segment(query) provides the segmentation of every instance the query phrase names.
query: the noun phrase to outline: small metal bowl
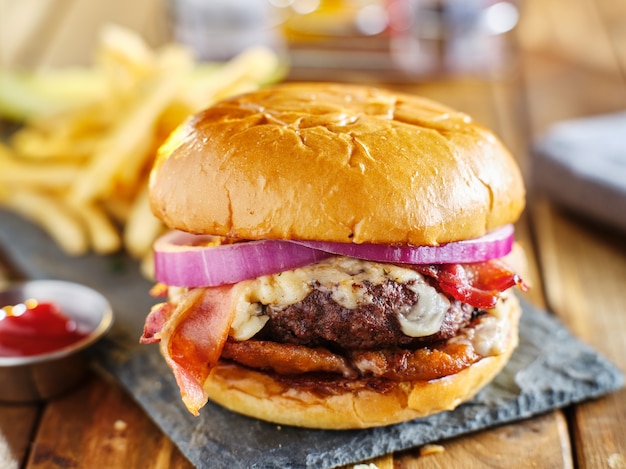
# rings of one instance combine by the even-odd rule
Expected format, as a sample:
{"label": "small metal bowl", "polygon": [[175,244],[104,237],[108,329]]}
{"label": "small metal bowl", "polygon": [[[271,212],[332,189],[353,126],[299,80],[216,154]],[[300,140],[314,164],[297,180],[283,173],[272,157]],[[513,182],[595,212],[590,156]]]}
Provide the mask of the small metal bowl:
{"label": "small metal bowl", "polygon": [[48,301],[57,304],[68,317],[76,322],[80,330],[87,332],[86,337],[71,345],[48,353],[30,356],[16,357],[0,357],[0,401],[16,403],[36,402],[46,400],[64,393],[77,386],[85,377],[89,368],[89,353],[92,345],[104,336],[113,324],[113,313],[110,305],[103,295],[86,286],[70,282],[54,280],[35,280],[10,284],[7,288],[0,290],[0,306],[17,304],[34,297],[38,302]]}

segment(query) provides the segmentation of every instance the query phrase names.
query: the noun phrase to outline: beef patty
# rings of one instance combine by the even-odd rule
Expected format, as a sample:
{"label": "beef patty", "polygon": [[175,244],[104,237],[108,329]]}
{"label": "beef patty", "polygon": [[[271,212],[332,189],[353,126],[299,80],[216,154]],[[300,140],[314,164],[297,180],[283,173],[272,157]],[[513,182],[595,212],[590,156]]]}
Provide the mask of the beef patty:
{"label": "beef patty", "polygon": [[397,318],[399,308],[414,306],[419,301],[418,294],[405,285],[390,280],[382,284],[373,285],[366,282],[362,286],[373,299],[372,303],[359,306],[354,309],[345,308],[334,301],[330,293],[315,289],[300,302],[279,310],[269,305],[264,307],[264,312],[269,318],[265,326],[254,338],[262,340],[313,347],[324,347],[330,350],[373,350],[392,347],[412,348],[419,347],[453,337],[460,328],[468,324],[474,316],[480,313],[474,307],[450,298],[450,308],[445,314],[442,326],[437,333],[423,337],[411,337],[404,334]]}

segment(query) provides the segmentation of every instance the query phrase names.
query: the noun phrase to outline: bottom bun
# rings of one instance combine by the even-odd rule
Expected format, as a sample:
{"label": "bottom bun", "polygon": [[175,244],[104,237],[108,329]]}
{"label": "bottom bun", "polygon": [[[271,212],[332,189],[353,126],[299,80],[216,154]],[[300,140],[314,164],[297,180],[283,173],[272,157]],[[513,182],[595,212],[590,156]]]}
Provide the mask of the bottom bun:
{"label": "bottom bun", "polygon": [[230,410],[255,418],[279,424],[321,429],[350,429],[374,427],[398,423],[452,409],[471,398],[494,378],[505,366],[518,342],[518,326],[521,310],[517,298],[513,295],[508,295],[496,305],[498,316],[506,319],[501,323],[509,325],[505,350],[501,354],[484,358],[458,373],[434,380],[411,382],[398,382],[378,391],[363,381],[362,387],[355,383],[349,391],[326,393],[299,386],[290,387],[287,379],[275,379],[270,375],[232,363],[220,362],[204,386],[210,400]]}

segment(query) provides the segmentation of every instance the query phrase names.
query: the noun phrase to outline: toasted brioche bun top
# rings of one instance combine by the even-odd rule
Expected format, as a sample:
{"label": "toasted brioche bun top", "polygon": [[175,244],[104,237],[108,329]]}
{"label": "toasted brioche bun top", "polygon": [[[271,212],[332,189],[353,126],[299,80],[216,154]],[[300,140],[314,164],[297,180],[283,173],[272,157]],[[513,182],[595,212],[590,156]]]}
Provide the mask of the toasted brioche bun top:
{"label": "toasted brioche bun top", "polygon": [[516,221],[524,207],[525,192],[521,173],[510,153],[493,134],[466,115],[424,98],[364,86],[308,83],[304,84],[285,84],[225,100],[193,116],[177,129],[160,150],[150,178],[150,194],[153,212],[169,227],[189,232],[253,239],[303,239],[341,242],[428,245],[478,237],[495,228]]}

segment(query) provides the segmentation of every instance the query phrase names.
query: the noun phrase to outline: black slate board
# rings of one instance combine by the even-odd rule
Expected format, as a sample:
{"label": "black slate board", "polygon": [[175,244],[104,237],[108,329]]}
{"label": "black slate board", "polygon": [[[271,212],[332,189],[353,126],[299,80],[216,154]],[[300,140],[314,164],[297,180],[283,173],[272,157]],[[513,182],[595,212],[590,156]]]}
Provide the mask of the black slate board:
{"label": "black slate board", "polygon": [[197,468],[328,468],[355,463],[392,452],[410,448],[500,424],[517,420],[604,394],[623,386],[624,378],[620,371],[591,348],[572,336],[556,319],[524,302],[520,333],[520,344],[508,365],[497,378],[471,401],[452,411],[405,423],[376,429],[349,431],[320,431],[273,425],[235,414],[210,403],[201,412],[199,417],[192,417],[183,406],[175,383],[156,346],[136,346],[145,315],[154,301],[146,294],[152,284],[141,278],[136,264],[123,256],[67,258],[40,230],[15,215],[0,211],[0,242],[9,258],[30,278],[55,278],[81,282],[98,289],[109,298],[116,314],[116,323],[112,334],[100,349],[99,365],[118,379],[157,424]]}

